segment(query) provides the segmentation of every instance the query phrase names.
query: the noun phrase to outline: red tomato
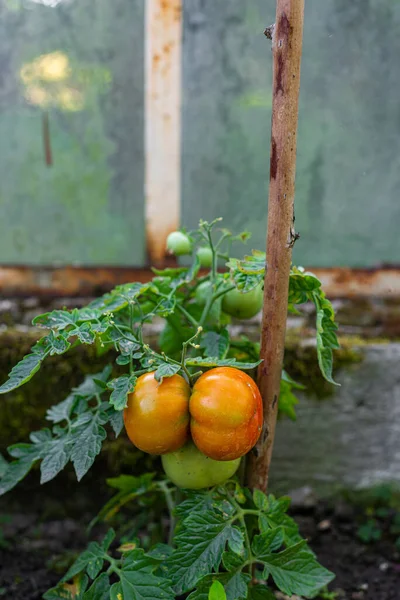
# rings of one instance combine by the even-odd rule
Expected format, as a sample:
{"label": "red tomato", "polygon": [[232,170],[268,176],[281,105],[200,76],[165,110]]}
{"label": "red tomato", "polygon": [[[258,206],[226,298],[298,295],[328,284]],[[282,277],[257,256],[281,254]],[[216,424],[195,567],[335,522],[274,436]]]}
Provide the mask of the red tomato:
{"label": "red tomato", "polygon": [[189,415],[188,408],[190,393],[189,385],[183,377],[176,375],[166,378],[160,383],[155,380],[153,371],[143,375],[138,378],[134,392],[129,394],[127,406],[124,411],[124,421],[127,434],[134,445],[142,451],[152,454],[162,454],[175,451],[182,447],[189,439]]}
{"label": "red tomato", "polygon": [[233,460],[244,455],[256,444],[261,432],[263,421],[262,399],[258,387],[252,379],[241,370],[230,367],[219,367],[202,374],[195,384],[190,398],[189,409],[191,417],[190,426],[193,440],[198,449],[208,457],[218,461],[224,461]]}

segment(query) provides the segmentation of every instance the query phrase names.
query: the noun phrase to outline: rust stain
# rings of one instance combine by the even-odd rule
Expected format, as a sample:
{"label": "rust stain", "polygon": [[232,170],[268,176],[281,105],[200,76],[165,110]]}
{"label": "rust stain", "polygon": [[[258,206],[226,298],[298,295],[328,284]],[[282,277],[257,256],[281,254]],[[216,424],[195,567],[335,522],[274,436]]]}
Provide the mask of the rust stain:
{"label": "rust stain", "polygon": [[270,168],[270,180],[272,179],[276,179],[278,165],[277,146],[275,139],[272,136],[271,143],[271,147]]}
{"label": "rust stain", "polygon": [[284,92],[285,68],[286,64],[283,53],[283,49],[290,38],[292,28],[286,13],[283,13],[278,23],[278,26],[276,31],[277,47],[277,71],[275,81],[275,95],[279,92],[285,93]]}
{"label": "rust stain", "polygon": [[160,8],[159,17],[163,24],[167,26],[168,24],[173,23],[180,21],[182,9],[179,2],[176,0],[161,0],[160,4]]}

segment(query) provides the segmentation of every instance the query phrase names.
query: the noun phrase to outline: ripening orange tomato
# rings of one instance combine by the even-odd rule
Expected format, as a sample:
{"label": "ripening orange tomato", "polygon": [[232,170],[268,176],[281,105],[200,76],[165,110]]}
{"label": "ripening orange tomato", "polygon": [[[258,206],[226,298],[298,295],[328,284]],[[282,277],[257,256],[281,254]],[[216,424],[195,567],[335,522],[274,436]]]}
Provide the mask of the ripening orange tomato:
{"label": "ripening orange tomato", "polygon": [[124,410],[124,422],[127,433],[132,443],[142,451],[152,454],[163,454],[175,451],[182,447],[189,440],[189,407],[190,387],[184,378],[176,374],[171,377],[164,378],[161,383],[155,380],[153,371],[138,377],[134,392],[128,395],[127,406]]}
{"label": "ripening orange tomato", "polygon": [[199,450],[209,458],[219,461],[233,460],[246,454],[256,444],[261,432],[263,421],[263,411],[261,394],[255,382],[244,372],[232,367],[217,367],[206,372],[196,381],[190,397],[189,408],[191,417],[190,424],[192,439]]}

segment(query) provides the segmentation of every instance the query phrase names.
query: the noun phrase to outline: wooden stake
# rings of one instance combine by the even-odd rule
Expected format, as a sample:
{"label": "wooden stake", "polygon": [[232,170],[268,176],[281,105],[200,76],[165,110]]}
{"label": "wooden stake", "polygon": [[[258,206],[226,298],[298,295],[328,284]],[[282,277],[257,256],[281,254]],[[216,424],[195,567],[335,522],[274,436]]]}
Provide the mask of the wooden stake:
{"label": "wooden stake", "polygon": [[304,0],[277,0],[277,6],[275,27],[271,29],[273,57],[273,97],[270,160],[270,178],[268,210],[267,247],[267,267],[266,271],[261,336],[261,357],[263,361],[259,368],[258,381],[263,399],[264,411],[264,427],[259,442],[248,457],[246,482],[250,488],[267,489],[278,407],[287,315],[289,277],[291,264],[292,248],[296,238],[294,227],[294,204],[298,110],[304,10]]}

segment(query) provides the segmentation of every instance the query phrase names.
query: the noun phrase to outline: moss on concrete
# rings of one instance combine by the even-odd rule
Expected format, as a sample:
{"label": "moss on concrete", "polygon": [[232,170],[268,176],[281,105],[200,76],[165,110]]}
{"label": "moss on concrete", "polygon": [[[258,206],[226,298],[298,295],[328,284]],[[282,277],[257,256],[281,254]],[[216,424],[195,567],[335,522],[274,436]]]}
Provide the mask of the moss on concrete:
{"label": "moss on concrete", "polygon": [[[43,427],[45,414],[48,407],[63,400],[67,396],[70,389],[81,382],[85,374],[97,372],[103,368],[107,361],[106,356],[98,357],[95,348],[91,346],[81,346],[72,350],[65,355],[49,357],[44,363],[39,372],[25,385],[10,393],[0,397],[0,452],[4,450],[9,444],[28,439],[29,432]],[[39,337],[39,332],[27,329],[27,331],[7,330],[0,335],[0,382],[5,381],[10,370],[25,354],[29,353],[31,347]]]}

